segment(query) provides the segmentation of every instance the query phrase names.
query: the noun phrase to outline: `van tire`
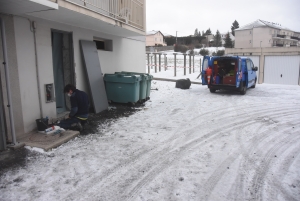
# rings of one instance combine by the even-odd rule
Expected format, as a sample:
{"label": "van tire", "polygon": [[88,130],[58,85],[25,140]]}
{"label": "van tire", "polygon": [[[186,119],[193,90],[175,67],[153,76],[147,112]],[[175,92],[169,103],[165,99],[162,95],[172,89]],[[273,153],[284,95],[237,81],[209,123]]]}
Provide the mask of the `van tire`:
{"label": "van tire", "polygon": [[210,92],[213,93],[217,92],[216,91],[216,89],[214,89],[210,88]]}
{"label": "van tire", "polygon": [[247,87],[245,83],[243,82],[242,83],[241,81],[240,92],[241,95],[245,95],[247,90]]}

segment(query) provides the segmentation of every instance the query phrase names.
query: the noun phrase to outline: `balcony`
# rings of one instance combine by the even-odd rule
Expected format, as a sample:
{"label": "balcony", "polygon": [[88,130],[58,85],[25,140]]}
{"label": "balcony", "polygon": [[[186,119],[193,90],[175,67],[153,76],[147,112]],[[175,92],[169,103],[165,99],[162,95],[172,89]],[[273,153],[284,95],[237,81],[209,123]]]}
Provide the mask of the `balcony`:
{"label": "balcony", "polygon": [[122,23],[124,23],[130,26],[140,30],[143,31],[145,30],[144,13],[144,8],[145,6],[144,1],[136,0],[59,0],[61,1],[65,1],[70,3],[81,7],[94,12],[112,19]]}
{"label": "balcony", "polygon": [[291,39],[300,40],[300,38],[296,36],[291,36]]}
{"label": "balcony", "polygon": [[285,38],[285,35],[277,34],[277,37],[281,38]]}
{"label": "balcony", "polygon": [[45,19],[45,20],[82,28],[122,37],[126,37],[145,36],[146,21],[145,18],[145,0],[11,0],[3,2],[0,7],[0,13],[4,13],[8,14],[30,16],[37,18]]}

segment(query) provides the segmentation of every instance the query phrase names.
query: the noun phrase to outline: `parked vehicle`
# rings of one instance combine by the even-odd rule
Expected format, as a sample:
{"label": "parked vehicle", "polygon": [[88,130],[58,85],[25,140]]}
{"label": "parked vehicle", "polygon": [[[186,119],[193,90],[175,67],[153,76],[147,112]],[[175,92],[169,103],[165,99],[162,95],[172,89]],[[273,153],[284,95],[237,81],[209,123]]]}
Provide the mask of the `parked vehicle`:
{"label": "parked vehicle", "polygon": [[246,94],[247,89],[251,87],[251,88],[255,88],[257,79],[256,70],[257,72],[258,68],[254,66],[252,61],[250,58],[237,56],[215,56],[211,57],[206,55],[203,60],[202,69],[202,85],[207,85],[211,93],[215,93],[217,89],[218,90],[222,89],[239,91],[242,95]]}

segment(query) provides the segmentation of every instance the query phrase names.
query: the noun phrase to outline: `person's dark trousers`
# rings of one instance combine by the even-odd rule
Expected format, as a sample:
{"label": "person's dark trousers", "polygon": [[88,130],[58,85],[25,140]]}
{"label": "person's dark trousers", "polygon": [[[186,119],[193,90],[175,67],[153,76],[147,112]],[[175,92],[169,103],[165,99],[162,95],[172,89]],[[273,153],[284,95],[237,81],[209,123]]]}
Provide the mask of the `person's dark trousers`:
{"label": "person's dark trousers", "polygon": [[81,120],[75,117],[72,117],[61,121],[58,125],[58,126],[62,127],[60,128],[69,129],[73,128],[75,127],[71,125],[73,124],[81,122],[79,121]]}

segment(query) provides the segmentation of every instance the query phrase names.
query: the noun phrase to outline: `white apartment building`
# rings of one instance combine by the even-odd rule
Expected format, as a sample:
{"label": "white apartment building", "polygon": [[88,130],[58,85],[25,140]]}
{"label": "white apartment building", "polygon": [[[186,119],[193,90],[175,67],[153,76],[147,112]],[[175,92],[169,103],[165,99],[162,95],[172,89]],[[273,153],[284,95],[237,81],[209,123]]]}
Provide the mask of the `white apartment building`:
{"label": "white apartment building", "polygon": [[[16,138],[18,139],[37,128],[35,120],[43,117],[56,118],[68,110],[66,97],[63,93],[64,84],[75,84],[78,89],[89,92],[88,80],[84,66],[80,46],[80,40],[96,41],[102,73],[113,73],[117,71],[126,71],[145,72],[146,4],[145,0],[21,0],[0,0],[0,20],[4,23],[9,69],[9,77],[5,76],[3,64],[0,69],[1,74],[0,93],[3,97],[3,105],[4,111],[0,110],[5,119],[4,123],[5,129],[10,137],[9,111],[6,106],[8,102],[6,81],[10,82]],[[46,88],[49,84],[53,86],[54,91],[52,100],[47,99]],[[0,63],[3,63],[3,45],[0,39]]]}
{"label": "white apartment building", "polygon": [[275,23],[262,20],[259,19],[253,22],[235,30],[235,48],[240,48],[273,47],[292,47],[299,46],[300,36],[300,32],[294,31]]}
{"label": "white apartment building", "polygon": [[164,36],[160,31],[156,31],[155,30],[147,32],[146,37],[146,45],[147,47],[152,46],[166,46],[166,43],[164,41]]}

